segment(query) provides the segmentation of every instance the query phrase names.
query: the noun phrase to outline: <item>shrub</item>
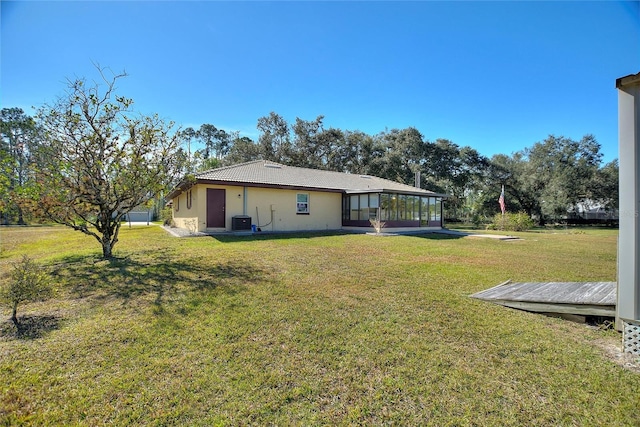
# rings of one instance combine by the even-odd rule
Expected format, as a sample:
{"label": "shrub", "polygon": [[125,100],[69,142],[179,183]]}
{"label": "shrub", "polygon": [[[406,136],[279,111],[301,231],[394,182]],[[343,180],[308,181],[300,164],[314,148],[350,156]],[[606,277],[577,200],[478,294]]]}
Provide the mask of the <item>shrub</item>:
{"label": "shrub", "polygon": [[378,218],[374,218],[376,219],[370,219],[370,222],[376,233],[379,234],[381,233],[383,228],[385,227],[386,223],[382,221]]}
{"label": "shrub", "polygon": [[53,288],[49,276],[39,265],[26,255],[24,255],[21,260],[13,264],[13,271],[10,273],[8,283],[0,289],[0,302],[8,306],[12,309],[12,314],[11,319],[18,329],[17,308],[20,303],[44,300],[52,296],[53,292]]}
{"label": "shrub", "polygon": [[160,214],[160,218],[164,225],[166,225],[171,226],[173,221],[172,208],[170,207],[166,207],[161,210]]}
{"label": "shrub", "polygon": [[475,228],[480,228],[484,225],[487,225],[488,220],[489,220],[486,216],[478,214],[479,213],[474,213],[471,218],[471,222]]}
{"label": "shrub", "polygon": [[487,229],[495,230],[516,231],[525,231],[534,227],[534,223],[530,216],[523,212],[517,213],[506,213],[503,215],[499,213],[494,216],[492,223],[487,226]]}

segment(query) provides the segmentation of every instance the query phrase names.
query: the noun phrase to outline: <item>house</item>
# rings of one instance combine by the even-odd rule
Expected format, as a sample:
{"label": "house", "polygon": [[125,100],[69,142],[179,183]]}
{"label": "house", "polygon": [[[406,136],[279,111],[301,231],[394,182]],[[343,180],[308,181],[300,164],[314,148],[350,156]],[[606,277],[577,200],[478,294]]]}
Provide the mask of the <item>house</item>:
{"label": "house", "polygon": [[438,229],[442,227],[442,200],[448,196],[373,176],[352,174],[288,166],[268,161],[259,160],[202,172],[182,182],[168,194],[167,199],[172,207],[174,223],[177,227],[206,232],[241,230],[268,231],[272,232],[353,229],[371,229],[370,219],[378,218],[385,223],[385,230],[402,229]]}
{"label": "house", "polygon": [[568,224],[596,224],[617,225],[619,221],[619,210],[614,208],[607,209],[607,206],[597,202],[589,200],[585,200],[569,208],[565,219]]}

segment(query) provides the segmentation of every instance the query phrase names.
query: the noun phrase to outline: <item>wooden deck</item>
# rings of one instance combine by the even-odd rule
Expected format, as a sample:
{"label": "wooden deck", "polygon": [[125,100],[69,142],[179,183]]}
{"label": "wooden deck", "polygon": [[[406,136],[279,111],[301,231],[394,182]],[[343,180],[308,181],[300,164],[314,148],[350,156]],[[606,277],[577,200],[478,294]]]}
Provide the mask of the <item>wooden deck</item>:
{"label": "wooden deck", "polygon": [[471,295],[472,297],[509,307],[533,312],[550,313],[585,316],[595,316],[616,317],[617,282],[525,282],[513,283],[508,281],[495,287]]}

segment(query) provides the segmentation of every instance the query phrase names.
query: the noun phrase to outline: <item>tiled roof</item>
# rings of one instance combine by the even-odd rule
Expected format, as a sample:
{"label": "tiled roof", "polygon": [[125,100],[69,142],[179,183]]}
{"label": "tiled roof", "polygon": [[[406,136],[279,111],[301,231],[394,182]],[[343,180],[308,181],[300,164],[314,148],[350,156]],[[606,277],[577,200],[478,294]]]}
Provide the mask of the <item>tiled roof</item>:
{"label": "tiled roof", "polygon": [[288,166],[265,160],[254,161],[215,169],[196,174],[195,178],[199,181],[210,181],[228,183],[236,183],[240,185],[252,185],[319,189],[324,189],[349,193],[356,192],[371,192],[376,191],[399,192],[408,194],[442,196],[447,196],[378,177]]}

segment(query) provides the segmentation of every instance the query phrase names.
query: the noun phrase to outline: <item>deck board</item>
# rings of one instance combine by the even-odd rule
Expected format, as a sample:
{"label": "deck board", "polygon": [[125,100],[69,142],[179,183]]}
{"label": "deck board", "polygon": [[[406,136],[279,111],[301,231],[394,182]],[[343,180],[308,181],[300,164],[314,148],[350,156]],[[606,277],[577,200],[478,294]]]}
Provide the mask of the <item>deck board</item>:
{"label": "deck board", "polygon": [[502,305],[530,311],[543,312],[550,312],[585,315],[615,315],[615,309],[617,294],[617,282],[506,282],[492,288],[471,295],[472,297]]}

